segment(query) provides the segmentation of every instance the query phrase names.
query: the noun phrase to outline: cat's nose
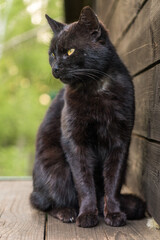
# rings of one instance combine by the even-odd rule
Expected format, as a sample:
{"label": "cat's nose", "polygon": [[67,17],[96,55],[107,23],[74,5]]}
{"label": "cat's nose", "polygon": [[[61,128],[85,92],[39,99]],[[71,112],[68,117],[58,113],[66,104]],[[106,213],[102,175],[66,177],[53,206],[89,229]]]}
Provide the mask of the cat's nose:
{"label": "cat's nose", "polygon": [[59,78],[59,69],[58,64],[54,64],[53,69],[52,67],[52,72],[55,78]]}
{"label": "cat's nose", "polygon": [[59,72],[59,68],[57,66],[55,69],[54,67],[54,72],[57,74]]}

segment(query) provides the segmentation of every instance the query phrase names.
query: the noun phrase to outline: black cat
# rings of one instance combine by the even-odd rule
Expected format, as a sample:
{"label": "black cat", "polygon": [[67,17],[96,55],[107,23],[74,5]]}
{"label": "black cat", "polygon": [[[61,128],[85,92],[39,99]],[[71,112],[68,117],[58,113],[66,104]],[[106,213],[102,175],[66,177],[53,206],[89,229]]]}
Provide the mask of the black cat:
{"label": "black cat", "polygon": [[33,191],[31,195],[31,202],[33,206],[48,213],[64,222],[76,222],[78,226],[85,227],[91,227],[97,225],[98,221],[98,214],[103,213],[106,224],[113,226],[121,226],[126,224],[126,219],[138,219],[144,217],[145,207],[145,203],[137,197],[132,195],[124,195],[120,194],[121,187],[124,179],[127,162],[128,152],[134,120],[134,90],[131,78],[125,66],[121,61],[109,39],[108,34],[104,26],[99,21],[90,7],[84,7],[80,15],[79,21],[68,25],[57,22],[46,15],[46,17],[54,33],[49,50],[49,60],[52,70],[53,75],[61,80],[66,85],[59,93],[52,103],[39,129],[37,138],[36,151],[36,157],[33,175]]}

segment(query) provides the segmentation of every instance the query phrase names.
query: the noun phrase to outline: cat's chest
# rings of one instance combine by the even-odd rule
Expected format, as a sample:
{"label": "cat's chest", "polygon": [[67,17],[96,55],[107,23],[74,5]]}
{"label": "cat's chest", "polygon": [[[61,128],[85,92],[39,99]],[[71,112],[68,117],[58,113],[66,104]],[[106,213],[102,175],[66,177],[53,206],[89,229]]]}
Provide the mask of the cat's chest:
{"label": "cat's chest", "polygon": [[93,98],[85,99],[81,99],[79,102],[77,98],[76,100],[68,103],[67,100],[64,106],[64,108],[62,112],[62,127],[63,133],[67,136],[71,136],[75,138],[78,138],[84,141],[84,138],[90,141],[100,141],[107,138],[108,133],[107,135],[108,125],[110,124],[114,110],[107,98],[95,97],[91,97]]}
{"label": "cat's chest", "polygon": [[85,122],[93,122],[98,123],[102,122],[107,121],[108,117],[109,117],[107,112],[110,108],[110,103],[107,98],[102,97],[98,96],[99,97],[95,96],[96,97],[90,97],[82,99],[77,99],[70,104],[71,103],[67,103],[68,107],[68,112],[69,112],[75,116],[75,120],[77,120]]}

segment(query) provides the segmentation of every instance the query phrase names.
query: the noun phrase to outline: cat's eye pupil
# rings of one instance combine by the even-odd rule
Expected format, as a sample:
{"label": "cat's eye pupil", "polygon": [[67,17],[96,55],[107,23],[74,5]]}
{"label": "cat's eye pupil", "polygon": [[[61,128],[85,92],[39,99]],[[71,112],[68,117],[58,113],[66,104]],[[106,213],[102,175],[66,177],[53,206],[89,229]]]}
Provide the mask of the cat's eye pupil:
{"label": "cat's eye pupil", "polygon": [[69,49],[67,52],[68,56],[72,55],[74,53],[75,49]]}

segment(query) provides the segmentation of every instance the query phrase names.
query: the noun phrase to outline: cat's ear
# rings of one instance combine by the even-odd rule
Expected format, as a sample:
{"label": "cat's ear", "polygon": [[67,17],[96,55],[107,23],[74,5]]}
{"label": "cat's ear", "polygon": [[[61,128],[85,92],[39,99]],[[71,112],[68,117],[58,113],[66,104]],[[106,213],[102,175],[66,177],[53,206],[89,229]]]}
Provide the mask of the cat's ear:
{"label": "cat's ear", "polygon": [[96,15],[92,9],[88,6],[86,7],[84,7],[81,12],[80,15],[78,23],[81,24],[85,25],[89,31],[92,36],[96,38],[98,38],[101,34],[101,29],[99,21]]}
{"label": "cat's ear", "polygon": [[63,31],[63,29],[65,26],[65,24],[58,22],[49,17],[46,13],[45,16],[52,30],[55,34],[58,34],[62,29]]}

